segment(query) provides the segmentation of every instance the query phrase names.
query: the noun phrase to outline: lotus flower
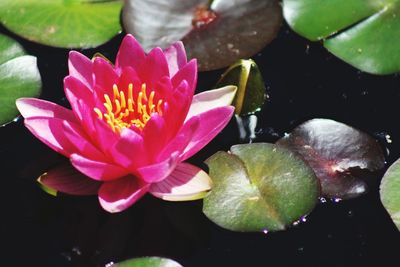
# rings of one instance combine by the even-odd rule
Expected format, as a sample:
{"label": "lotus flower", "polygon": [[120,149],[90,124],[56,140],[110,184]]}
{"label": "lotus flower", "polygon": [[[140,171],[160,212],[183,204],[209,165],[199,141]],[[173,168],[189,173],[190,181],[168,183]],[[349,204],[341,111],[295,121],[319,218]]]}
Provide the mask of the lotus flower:
{"label": "lotus flower", "polygon": [[157,47],[146,54],[133,36],[127,35],[123,40],[116,58],[115,67],[102,57],[95,57],[92,61],[74,50],[69,53],[69,74],[64,80],[64,89],[72,110],[47,101],[33,98],[17,99],[17,107],[25,119],[25,126],[39,139],[51,148],[69,158],[72,165],[75,169],[63,167],[51,171],[42,179],[43,183],[59,191],[74,194],[97,194],[102,207],[109,212],[119,212],[129,207],[147,192],[157,197],[167,200],[186,200],[202,198],[210,188],[211,182],[207,174],[196,166],[183,162],[201,149],[215,137],[228,123],[235,109],[230,105],[235,93],[235,87],[230,86],[201,93],[193,96],[197,80],[197,67],[196,60],[187,61],[186,55],[182,42],[177,42],[164,51]]}

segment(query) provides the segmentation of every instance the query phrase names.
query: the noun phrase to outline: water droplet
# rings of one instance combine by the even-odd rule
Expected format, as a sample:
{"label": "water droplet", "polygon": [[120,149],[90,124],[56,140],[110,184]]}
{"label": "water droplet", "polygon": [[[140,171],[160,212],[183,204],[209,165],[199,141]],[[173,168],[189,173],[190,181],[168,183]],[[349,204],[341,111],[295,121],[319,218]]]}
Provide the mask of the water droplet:
{"label": "water droplet", "polygon": [[82,253],[78,247],[73,247],[72,250],[72,252],[79,256],[83,254]]}
{"label": "water droplet", "polygon": [[338,203],[343,200],[340,198],[332,198],[332,201],[336,203]]}
{"label": "water droplet", "polygon": [[269,231],[266,229],[264,229],[263,232],[264,234],[268,234]]}
{"label": "water droplet", "polygon": [[310,47],[311,46],[307,44],[306,47],[305,53],[308,54],[309,54]]}
{"label": "water droplet", "polygon": [[358,48],[357,51],[358,53],[362,53],[362,49],[360,48]]}
{"label": "water droplet", "polygon": [[321,203],[326,203],[327,201],[324,197],[320,197],[319,199]]}
{"label": "water droplet", "polygon": [[113,263],[112,261],[108,263],[104,266],[106,267],[110,267],[114,265],[114,261]]}
{"label": "water droplet", "polygon": [[304,251],[304,247],[300,247],[297,249],[299,252],[303,252]]}
{"label": "water droplet", "polygon": [[352,210],[349,210],[347,213],[348,217],[353,217],[354,214]]}

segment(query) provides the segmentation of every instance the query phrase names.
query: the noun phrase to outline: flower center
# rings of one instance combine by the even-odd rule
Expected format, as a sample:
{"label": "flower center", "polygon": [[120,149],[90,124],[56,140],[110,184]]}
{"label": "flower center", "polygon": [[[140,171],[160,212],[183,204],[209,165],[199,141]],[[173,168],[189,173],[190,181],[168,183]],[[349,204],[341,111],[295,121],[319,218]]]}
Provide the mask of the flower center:
{"label": "flower center", "polygon": [[163,101],[160,99],[156,102],[155,96],[155,92],[152,90],[148,96],[146,92],[146,84],[142,84],[141,90],[137,95],[136,101],[134,98],[133,93],[133,85],[131,82],[128,87],[127,94],[124,91],[120,90],[116,84],[113,85],[113,95],[112,100],[108,94],[104,94],[104,106],[107,111],[103,113],[99,108],[94,108],[95,113],[97,114],[99,119],[104,120],[114,132],[119,133],[121,132],[123,128],[128,128],[133,125],[142,130],[154,112],[162,115],[162,105]]}

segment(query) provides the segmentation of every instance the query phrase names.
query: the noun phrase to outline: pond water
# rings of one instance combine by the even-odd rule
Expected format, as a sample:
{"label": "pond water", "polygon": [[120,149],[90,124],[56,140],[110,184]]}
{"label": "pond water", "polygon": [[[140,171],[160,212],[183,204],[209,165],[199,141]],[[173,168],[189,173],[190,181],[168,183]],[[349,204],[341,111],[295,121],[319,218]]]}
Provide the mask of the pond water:
{"label": "pond water", "polygon": [[[2,261],[11,266],[80,266],[84,267],[101,266],[129,258],[143,256],[162,256],[174,259],[186,267],[211,266],[387,266],[392,262],[396,262],[400,235],[380,202],[378,188],[382,173],[376,174],[376,182],[368,194],[352,200],[322,202],[301,222],[285,231],[272,233],[237,233],[224,230],[209,221],[201,212],[202,201],[175,203],[165,202],[147,196],[125,212],[114,214],[108,214],[100,208],[96,197],[80,197],[62,196],[55,198],[43,192],[34,180],[60,157],[38,141],[25,129],[21,120],[0,129],[0,152],[2,171],[2,214],[1,218]],[[259,116],[256,142],[274,142],[285,133],[306,120],[314,118],[330,118],[363,130],[378,139],[387,151],[388,166],[400,156],[400,124],[397,117],[400,112],[400,79],[399,75],[375,76],[360,72],[328,53],[320,43],[310,43],[283,26],[277,38],[268,46],[253,57],[263,74],[267,86],[268,100]],[[24,40],[0,27],[0,32],[9,35],[21,43],[29,53],[36,56],[43,81],[43,93],[41,97],[65,105],[62,81],[67,72],[67,60],[68,50],[47,47]],[[234,118],[226,129],[202,151],[189,161],[203,167],[202,161],[219,150],[227,150],[232,145],[240,142]],[[98,51],[113,60],[123,36],[122,34],[99,48],[81,51],[89,57]],[[199,73],[198,91],[210,89],[217,81],[222,71]]]}

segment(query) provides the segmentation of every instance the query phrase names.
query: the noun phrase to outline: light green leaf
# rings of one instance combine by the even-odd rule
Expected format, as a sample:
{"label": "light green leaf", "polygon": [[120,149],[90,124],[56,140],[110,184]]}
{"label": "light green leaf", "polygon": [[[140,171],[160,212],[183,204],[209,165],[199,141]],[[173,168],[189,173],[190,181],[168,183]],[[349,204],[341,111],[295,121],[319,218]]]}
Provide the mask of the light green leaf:
{"label": "light green leaf", "polygon": [[95,0],[0,0],[0,21],[5,27],[29,40],[47,45],[59,47],[74,48],[80,47],[83,48],[95,47],[106,42],[121,31],[120,20],[120,13],[122,6],[122,1],[114,0],[103,1]]}
{"label": "light green leaf", "polygon": [[0,125],[7,123],[14,119],[19,114],[15,104],[15,100],[21,97],[34,97],[40,95],[41,84],[41,80],[35,57],[27,55],[26,56],[24,51],[20,45],[11,39],[3,35],[0,35]]}
{"label": "light green leaf", "polygon": [[113,265],[111,266],[120,267],[182,267],[181,265],[174,261],[169,259],[157,257],[141,257],[143,258],[139,258],[127,260]]}
{"label": "light green leaf", "polygon": [[400,55],[398,47],[400,40],[400,0],[331,0],[327,1],[315,0],[283,0],[284,16],[286,20],[293,30],[297,32],[301,35],[313,41],[322,39],[326,48],[335,55],[357,68],[366,72],[377,74],[388,74],[400,71]]}
{"label": "light green leaf", "polygon": [[380,189],[380,197],[383,204],[386,209],[390,215],[393,221],[400,231],[400,158],[395,163],[391,165],[385,174],[381,182]]}
{"label": "light green leaf", "polygon": [[210,193],[204,200],[203,211],[209,219],[224,228],[235,231],[274,231],[283,230],[293,223],[309,213],[315,206],[319,193],[319,183],[312,170],[292,152],[274,145],[265,143],[254,143],[243,145],[236,145],[232,147],[230,153],[218,152],[206,161],[210,171],[210,176],[213,180],[214,185]]}

